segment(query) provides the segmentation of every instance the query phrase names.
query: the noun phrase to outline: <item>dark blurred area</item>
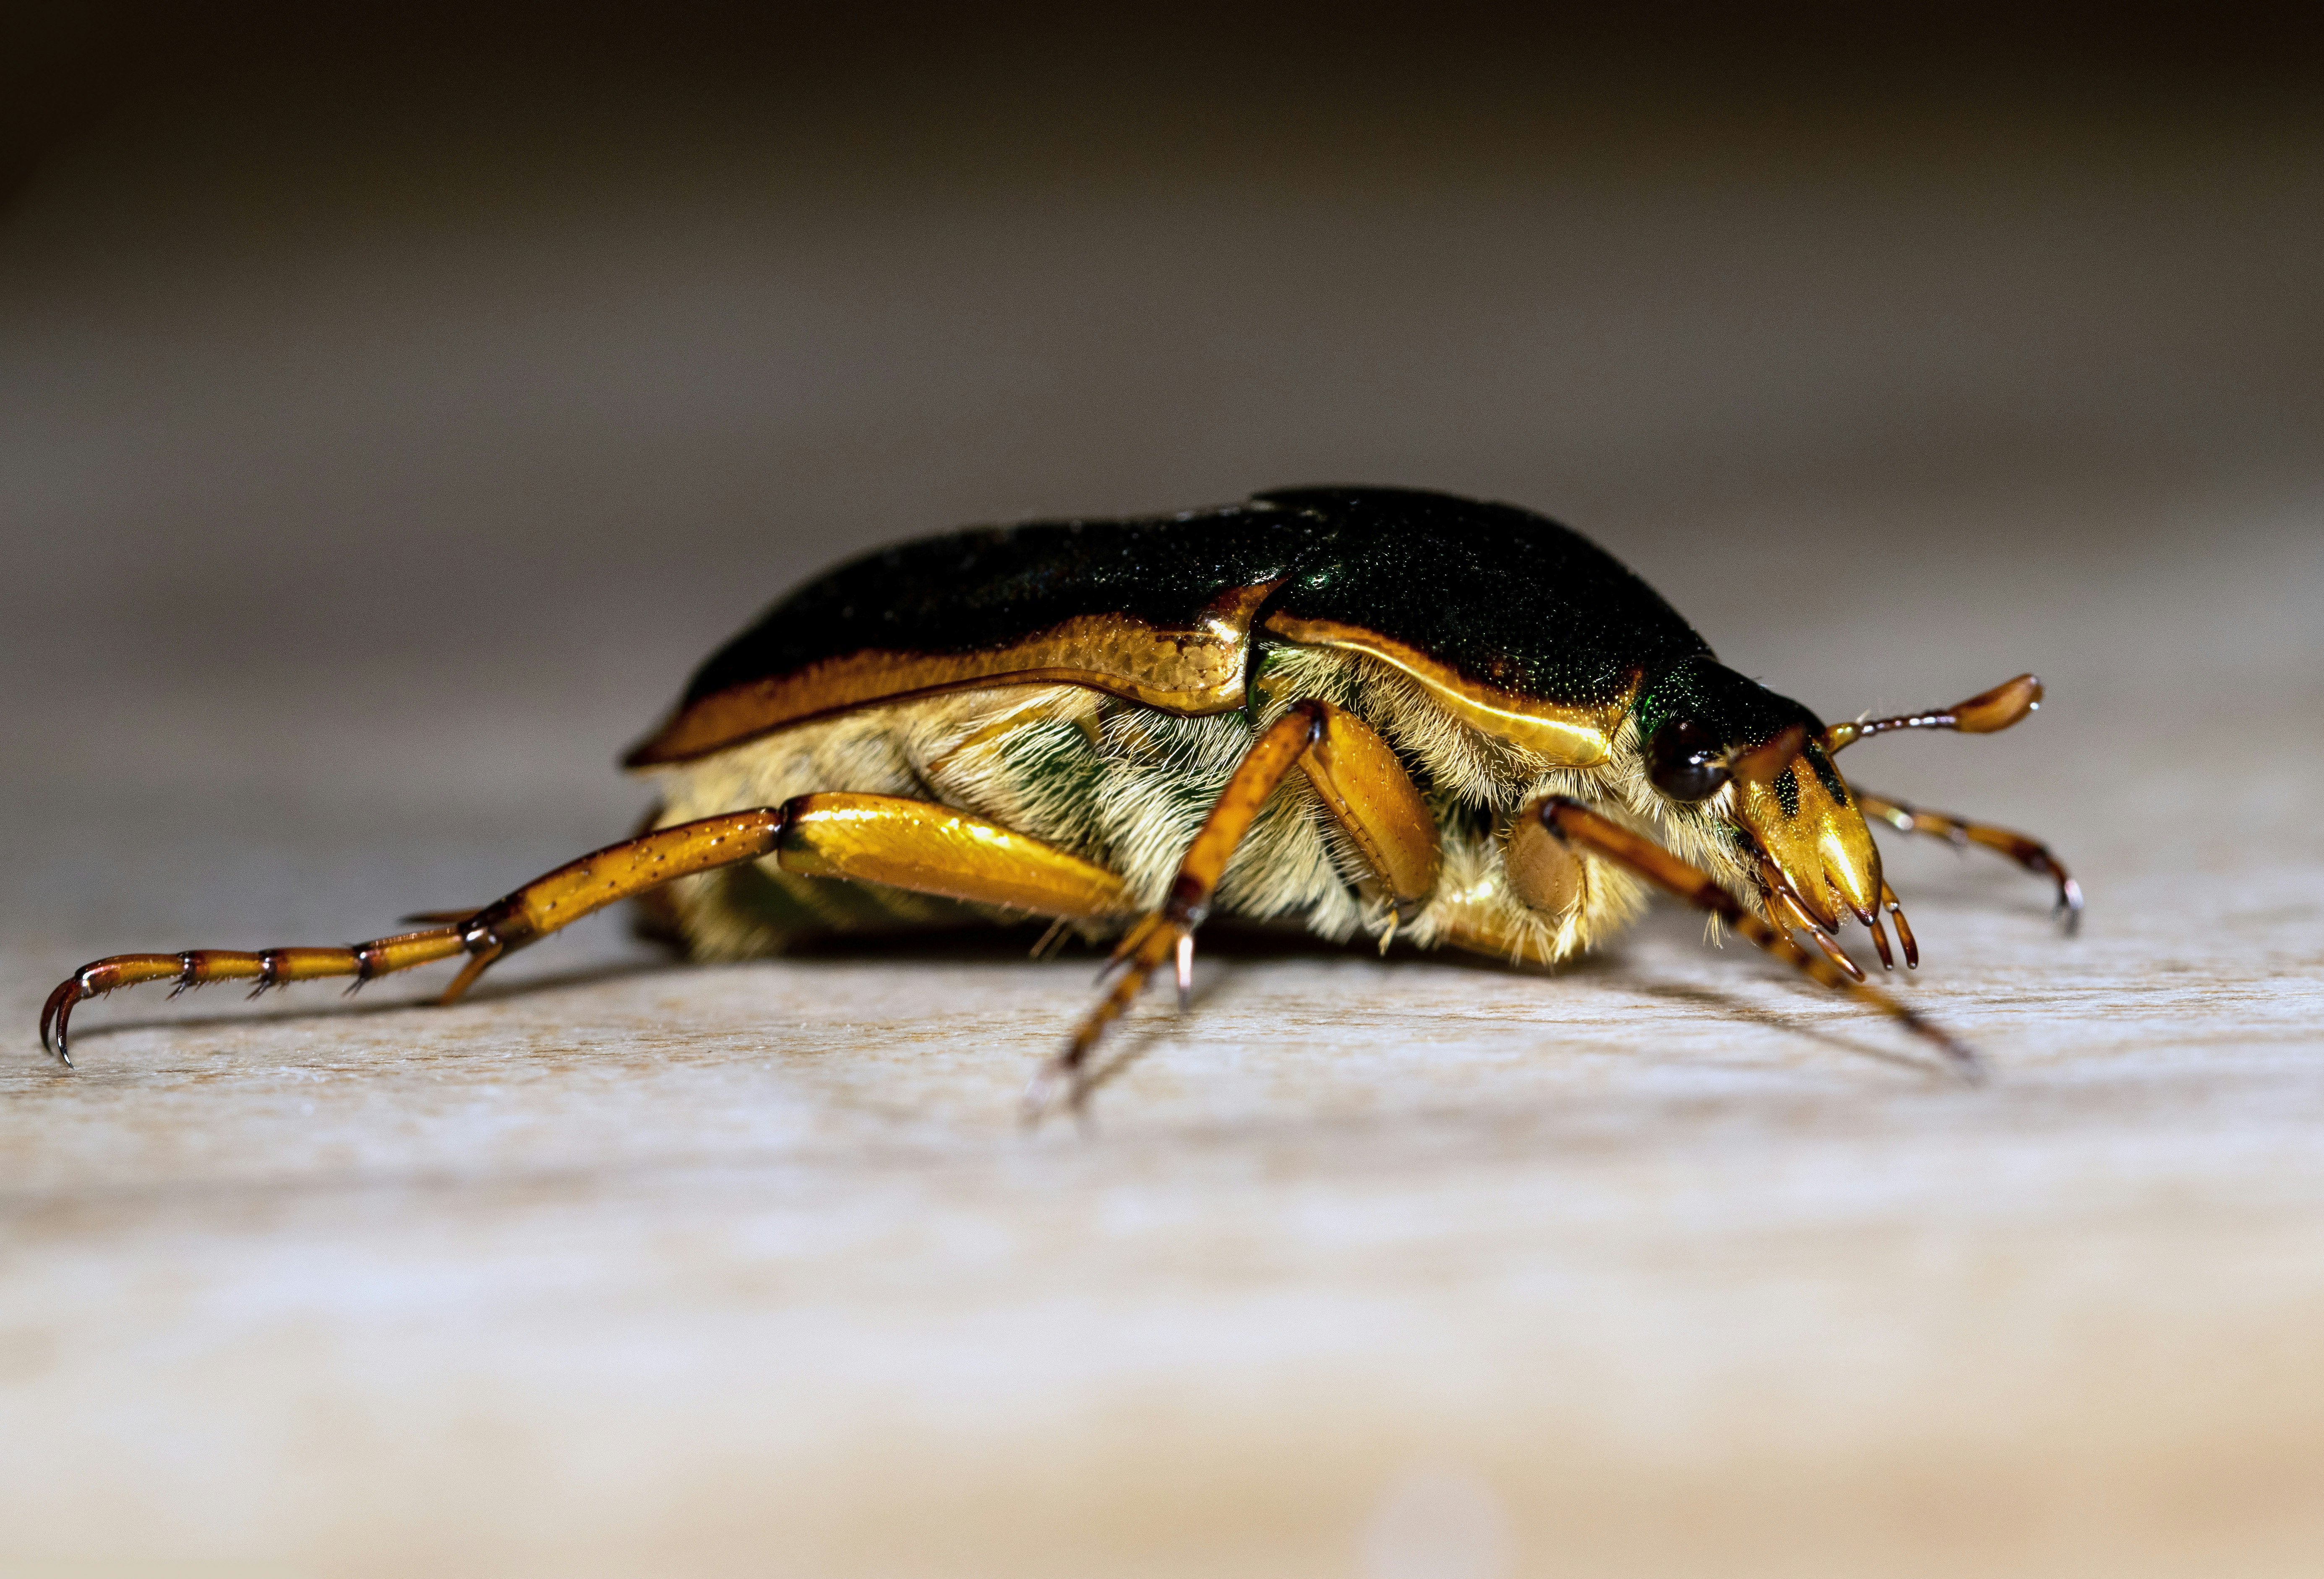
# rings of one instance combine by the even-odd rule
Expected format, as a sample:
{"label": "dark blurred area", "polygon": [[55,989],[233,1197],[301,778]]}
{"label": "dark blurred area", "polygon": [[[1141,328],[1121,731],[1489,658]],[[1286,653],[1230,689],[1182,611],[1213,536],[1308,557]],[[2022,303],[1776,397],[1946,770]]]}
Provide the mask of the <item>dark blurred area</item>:
{"label": "dark blurred area", "polygon": [[2324,72],[2295,7],[1784,9],[1174,9],[1156,18],[1069,8],[120,5],[14,13],[0,53],[0,620],[17,822],[134,812],[155,840],[295,822],[524,830],[511,873],[620,828],[641,796],[610,767],[709,649],[794,579],[861,546],[980,519],[1166,510],[1326,479],[1430,484],[1545,508],[1598,537],[1660,585],[1729,656],[1831,712],[1940,702],[2028,666],[2122,705],[2198,647],[2226,677],[2305,655],[2324,442]]}

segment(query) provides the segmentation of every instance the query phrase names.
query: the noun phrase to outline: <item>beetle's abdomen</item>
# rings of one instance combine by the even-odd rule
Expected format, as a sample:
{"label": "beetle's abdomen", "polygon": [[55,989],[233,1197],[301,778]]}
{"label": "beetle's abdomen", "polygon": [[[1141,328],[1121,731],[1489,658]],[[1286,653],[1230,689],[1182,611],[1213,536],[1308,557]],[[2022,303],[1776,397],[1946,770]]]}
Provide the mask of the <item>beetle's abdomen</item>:
{"label": "beetle's abdomen", "polygon": [[[779,805],[796,795],[837,791],[927,800],[972,812],[1120,875],[1142,905],[1159,902],[1182,856],[1250,743],[1249,725],[1240,712],[1185,718],[1073,685],[1014,685],[909,699],[785,730],[664,770],[659,825],[670,826],[708,814],[700,808]],[[904,929],[1019,918],[893,889],[788,874],[765,862],[672,885],[673,921],[696,954],[723,959],[770,953],[801,934]],[[1302,782],[1268,808],[1237,855],[1222,888],[1222,909],[1252,916],[1291,915],[1327,935],[1347,936],[1360,923],[1361,909],[1335,864]]]}
{"label": "beetle's abdomen", "polygon": [[[1141,907],[1159,904],[1187,849],[1252,741],[1251,723],[1240,713],[1187,718],[1067,685],[1012,685],[910,699],[787,729],[662,771],[660,827],[831,791],[926,800],[971,812],[1119,875]],[[882,886],[785,872],[770,860],[671,884],[669,921],[697,957],[731,959],[773,953],[801,936],[1022,920],[1013,913]],[[1569,916],[1538,912],[1510,890],[1491,814],[1457,794],[1438,808],[1445,868],[1434,901],[1397,935],[1542,960],[1561,957],[1630,913],[1634,886],[1615,875],[1591,883],[1582,909]],[[1218,913],[1294,923],[1329,940],[1383,930],[1389,913],[1361,896],[1362,862],[1340,839],[1304,776],[1291,775],[1256,818],[1218,888]],[[1357,656],[1310,648],[1287,660],[1308,691],[1346,700],[1391,733],[1408,733],[1416,696],[1385,710],[1375,704],[1404,682]],[[1463,776],[1440,757],[1434,777],[1446,787]],[[1479,780],[1492,800],[1509,798]],[[1448,718],[1434,731],[1462,729]]]}

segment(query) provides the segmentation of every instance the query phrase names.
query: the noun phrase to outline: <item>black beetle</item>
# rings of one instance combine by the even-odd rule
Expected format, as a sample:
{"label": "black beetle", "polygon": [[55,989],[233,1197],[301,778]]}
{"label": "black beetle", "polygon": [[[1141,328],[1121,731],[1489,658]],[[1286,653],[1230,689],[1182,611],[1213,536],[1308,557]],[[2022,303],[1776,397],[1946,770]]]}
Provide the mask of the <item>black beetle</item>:
{"label": "black beetle", "polygon": [[1865,820],[1994,848],[2052,880],[2070,927],[2082,904],[2075,882],[2035,840],[1851,790],[1831,758],[1853,740],[1898,728],[1999,730],[2038,706],[2041,684],[2025,675],[1947,711],[1827,726],[1802,705],[1720,664],[1698,633],[1644,582],[1582,536],[1533,511],[1423,491],[1345,487],[1274,491],[1242,504],[1161,517],[977,528],[904,544],[844,564],[787,597],[704,664],[671,715],[626,761],[659,778],[662,802],[639,835],[563,867],[479,911],[413,918],[438,924],[352,947],[111,956],[76,971],[46,1002],[42,1039],[68,1067],[68,1017],[79,1000],[143,981],[253,980],[255,992],[308,978],[373,976],[464,955],[451,1002],[494,959],[621,897],[641,897],[654,923],[699,958],[761,955],[807,933],[1045,917],[1116,941],[1113,984],[1027,1097],[1032,1113],[1057,1088],[1080,1100],[1098,1036],[1167,961],[1185,990],[1194,930],[1213,913],[1293,921],[1332,940],[1362,933],[1548,962],[1588,947],[1635,915],[1650,884],[1699,906],[1822,983],[1848,989],[1934,1042],[1966,1074],[1978,1066],[1957,1041],[1873,987],[1833,939],[1845,915],[1861,920],[1890,966],[1889,922],[1910,966],[1918,952]]}

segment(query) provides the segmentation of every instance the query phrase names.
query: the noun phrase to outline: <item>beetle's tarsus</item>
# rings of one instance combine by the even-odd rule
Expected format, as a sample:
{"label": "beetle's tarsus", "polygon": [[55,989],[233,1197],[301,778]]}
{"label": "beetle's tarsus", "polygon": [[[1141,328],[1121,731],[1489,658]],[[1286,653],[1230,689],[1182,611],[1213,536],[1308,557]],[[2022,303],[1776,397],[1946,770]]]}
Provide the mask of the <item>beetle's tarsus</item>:
{"label": "beetle's tarsus", "polygon": [[1096,985],[1104,985],[1130,965],[1155,930],[1164,923],[1164,917],[1159,912],[1142,917],[1123,933],[1093,979]]}
{"label": "beetle's tarsus", "polygon": [[2057,874],[2060,881],[2058,897],[2053,906],[2053,913],[2063,935],[2073,938],[2079,934],[2084,906],[2082,892],[2077,881],[2061,871]]}
{"label": "beetle's tarsus", "polygon": [[51,1053],[67,1069],[74,1068],[67,1049],[67,1024],[71,1008],[85,996],[78,975],[59,986],[45,1002],[40,1020],[40,1035],[42,1048]]}
{"label": "beetle's tarsus", "polygon": [[375,977],[466,955],[466,963],[445,996],[456,1000],[493,961],[609,903],[677,877],[760,858],[773,849],[787,824],[787,812],[761,807],[678,825],[613,845],[542,876],[481,910],[463,913],[460,922],[373,940],[355,946],[272,948],[254,952],[192,949],[173,954],[114,955],[87,964],[53,992],[42,1016],[42,1044],[71,1067],[64,1051],[69,1012],[75,1004],[124,987],[170,980],[172,996],[217,980],[252,982],[252,997],[295,981],[351,977],[350,994]]}
{"label": "beetle's tarsus", "polygon": [[1867,978],[1861,968],[1838,945],[1833,930],[1808,913],[1797,899],[1784,888],[1771,886],[1766,891],[1766,901],[1771,917],[1779,930],[1788,932],[1794,929],[1804,931],[1821,953],[1852,979],[1860,983]]}
{"label": "beetle's tarsus", "polygon": [[1113,978],[1111,986],[1075,1029],[1055,1065],[1058,1074],[1073,1078],[1075,1090],[1086,1095],[1088,1060],[1108,1026],[1130,1007],[1164,961],[1178,957],[1191,972],[1193,927],[1165,911],[1148,914],[1124,936],[1106,970]]}
{"label": "beetle's tarsus", "polygon": [[1867,979],[1865,971],[1839,945],[1836,941],[1818,928],[1812,928],[1807,932],[1810,938],[1831,962],[1855,981],[1861,983]]}
{"label": "beetle's tarsus", "polygon": [[190,975],[195,954],[110,956],[84,966],[62,981],[46,999],[39,1025],[42,1045],[68,1069],[76,1068],[69,1054],[69,1029],[71,1012],[79,1003],[108,994],[118,987],[175,978],[184,979]]}
{"label": "beetle's tarsus", "polygon": [[1881,898],[1882,905],[1895,929],[1908,970],[1917,969],[1919,956],[1916,940],[1900,902],[1890,886],[1883,880]]}
{"label": "beetle's tarsus", "polygon": [[1870,932],[1884,971],[1894,971],[1895,962],[1888,936],[1878,912],[1875,909],[1867,917],[1865,923],[1867,930]]}
{"label": "beetle's tarsus", "polygon": [[2077,934],[2084,900],[2080,886],[2047,846],[2027,835],[1943,812],[1917,808],[1859,788],[1856,799],[1867,815],[1877,818],[1900,831],[1940,839],[1959,851],[1978,844],[1996,851],[2027,871],[2049,878],[2057,889],[2053,913],[2065,936]]}
{"label": "beetle's tarsus", "polygon": [[1864,981],[1864,968],[1849,957],[1826,926],[1821,926],[1799,907],[1799,901],[1778,891],[1768,904],[1779,932],[1789,937],[1793,926],[1808,934],[1808,940],[1821,954],[1852,982]]}
{"label": "beetle's tarsus", "polygon": [[489,937],[480,945],[473,945],[469,959],[438,999],[439,1005],[449,1005],[457,1002],[488,967],[500,958],[506,950],[497,939]]}

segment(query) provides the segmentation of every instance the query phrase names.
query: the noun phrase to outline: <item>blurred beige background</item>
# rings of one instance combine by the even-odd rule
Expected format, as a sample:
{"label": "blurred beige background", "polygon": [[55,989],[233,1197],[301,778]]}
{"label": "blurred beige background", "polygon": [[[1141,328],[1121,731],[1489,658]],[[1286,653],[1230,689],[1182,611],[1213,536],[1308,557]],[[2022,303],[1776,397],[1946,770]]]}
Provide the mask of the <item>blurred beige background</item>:
{"label": "blurred beige background", "polygon": [[[1897,14],[1868,35],[1843,16],[1188,14],[1148,33],[1053,11],[415,12],[371,20],[152,6],[30,18],[0,56],[0,1011],[18,1038],[0,1083],[0,1547],[12,1571],[1164,1573],[2312,1572],[2324,1546],[2324,904],[2311,794],[2324,766],[2324,114],[2308,44],[2274,14]],[[1185,1026],[1156,1003],[1094,1142],[1012,1130],[1014,1090],[1082,1003],[1089,963],[954,948],[685,972],[597,921],[524,957],[456,1014],[407,1010],[427,982],[365,1001],[120,998],[82,1012],[78,1077],[42,1063],[32,1023],[49,986],[97,952],[363,938],[409,910],[479,901],[627,829],[647,795],[611,767],[712,647],[793,581],[859,546],[972,521],[1167,509],[1341,479],[1442,486],[1547,509],[1646,574],[1735,662],[1832,716],[1944,702],[2032,667],[2052,702],[2011,736],[1862,747],[1862,781],[2051,836],[2091,888],[2089,935],[2062,944],[2011,873],[1888,842],[1930,957],[1911,993],[1979,1042],[2004,1078],[1967,1098],[1920,1075],[1880,1031],[1659,914],[1618,950],[1547,980],[1428,961],[1222,952]]]}

